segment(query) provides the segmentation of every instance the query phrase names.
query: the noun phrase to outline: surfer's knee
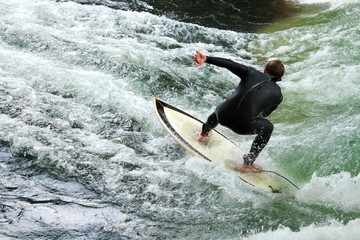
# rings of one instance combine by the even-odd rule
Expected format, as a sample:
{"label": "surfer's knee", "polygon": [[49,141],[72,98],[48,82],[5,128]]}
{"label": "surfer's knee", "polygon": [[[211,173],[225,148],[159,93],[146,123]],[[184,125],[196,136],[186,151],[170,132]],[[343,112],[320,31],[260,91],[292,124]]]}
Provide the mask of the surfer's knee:
{"label": "surfer's knee", "polygon": [[274,129],[274,126],[269,120],[267,124],[266,124],[264,132],[267,134],[271,135]]}
{"label": "surfer's knee", "polygon": [[271,136],[272,133],[274,129],[274,125],[268,120],[264,118],[261,118],[258,123],[258,124],[257,128],[256,133],[263,136]]}

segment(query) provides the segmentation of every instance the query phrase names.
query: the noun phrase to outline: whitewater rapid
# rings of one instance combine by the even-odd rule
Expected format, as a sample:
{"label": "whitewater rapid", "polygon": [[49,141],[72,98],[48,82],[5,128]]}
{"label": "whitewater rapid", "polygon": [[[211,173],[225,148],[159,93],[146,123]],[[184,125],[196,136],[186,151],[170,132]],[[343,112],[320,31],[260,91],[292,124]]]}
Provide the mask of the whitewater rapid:
{"label": "whitewater rapid", "polygon": [[[160,238],[203,239],[286,239],[290,236],[295,239],[356,239],[359,234],[360,205],[359,200],[359,94],[359,1],[299,1],[318,10],[306,8],[303,15],[277,22],[254,33],[239,32],[206,27],[144,12],[121,9],[108,8],[105,3],[99,5],[47,0],[23,1],[0,1],[0,141],[1,145],[0,180],[0,236],[5,238],[62,239]],[[281,86],[285,100],[271,117],[276,127],[271,140],[258,161],[266,167],[280,172],[295,181],[301,190],[291,195],[271,195],[257,191],[241,182],[223,168],[190,156],[173,141],[160,126],[153,111],[152,101],[154,97],[159,97],[203,120],[237,85],[238,79],[226,70],[207,66],[195,69],[192,57],[196,49],[211,55],[229,58],[262,70],[265,61],[276,56],[285,62],[287,71]],[[220,126],[219,130],[245,149],[250,147],[253,136],[240,137]],[[147,3],[146,8],[152,8],[151,3]]]}

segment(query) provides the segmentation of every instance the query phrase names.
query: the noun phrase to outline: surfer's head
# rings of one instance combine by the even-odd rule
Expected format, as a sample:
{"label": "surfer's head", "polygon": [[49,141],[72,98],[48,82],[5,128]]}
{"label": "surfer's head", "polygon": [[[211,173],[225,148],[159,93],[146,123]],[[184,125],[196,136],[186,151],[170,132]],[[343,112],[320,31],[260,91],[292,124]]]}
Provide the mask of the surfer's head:
{"label": "surfer's head", "polygon": [[284,66],[280,60],[272,60],[268,62],[264,70],[264,73],[267,73],[271,75],[276,78],[277,78],[277,81],[281,81],[283,79],[281,79],[284,74],[285,70]]}

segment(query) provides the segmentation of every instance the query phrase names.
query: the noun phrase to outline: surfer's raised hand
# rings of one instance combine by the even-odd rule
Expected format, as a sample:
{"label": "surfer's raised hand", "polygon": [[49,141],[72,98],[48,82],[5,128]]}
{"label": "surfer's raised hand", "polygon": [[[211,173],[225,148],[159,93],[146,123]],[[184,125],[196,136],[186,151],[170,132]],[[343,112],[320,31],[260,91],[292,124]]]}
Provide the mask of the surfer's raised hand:
{"label": "surfer's raised hand", "polygon": [[196,63],[196,65],[194,66],[198,67],[202,65],[206,60],[206,56],[202,53],[200,51],[196,51],[196,54],[194,56],[194,60]]}

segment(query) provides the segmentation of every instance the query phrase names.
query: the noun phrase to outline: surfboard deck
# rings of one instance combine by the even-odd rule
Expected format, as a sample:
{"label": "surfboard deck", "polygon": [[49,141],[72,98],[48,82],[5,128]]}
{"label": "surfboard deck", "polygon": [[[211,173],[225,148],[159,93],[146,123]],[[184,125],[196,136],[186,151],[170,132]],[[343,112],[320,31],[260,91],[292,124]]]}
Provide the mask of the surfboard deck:
{"label": "surfboard deck", "polygon": [[202,127],[203,123],[202,121],[183,111],[155,97],[154,102],[155,111],[159,120],[164,128],[175,141],[192,155],[206,160],[212,162],[223,163],[226,169],[239,177],[243,181],[253,186],[268,192],[281,192],[281,184],[275,176],[266,172],[256,173],[243,173],[239,171],[240,165],[242,164],[241,159],[244,153],[239,147],[226,137],[215,129],[209,132],[209,136],[205,142],[198,142],[197,139]]}

